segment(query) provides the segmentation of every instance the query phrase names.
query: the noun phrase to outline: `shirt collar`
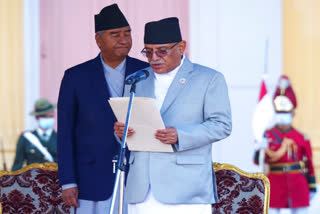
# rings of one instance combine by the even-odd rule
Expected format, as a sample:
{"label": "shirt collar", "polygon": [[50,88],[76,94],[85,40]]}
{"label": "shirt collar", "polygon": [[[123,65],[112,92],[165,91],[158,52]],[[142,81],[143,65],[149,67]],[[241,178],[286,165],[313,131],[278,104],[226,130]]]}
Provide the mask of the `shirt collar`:
{"label": "shirt collar", "polygon": [[44,132],[47,136],[51,136],[51,134],[53,130],[52,129],[48,129],[45,131],[40,128],[37,128],[36,130],[39,136],[43,136],[44,134]]}
{"label": "shirt collar", "polygon": [[100,59],[104,68],[104,70],[109,72],[113,70],[116,71],[117,71],[124,75],[125,69],[123,69],[126,63],[126,58],[115,68],[110,67],[109,65],[105,63],[102,57],[101,52],[100,55]]}

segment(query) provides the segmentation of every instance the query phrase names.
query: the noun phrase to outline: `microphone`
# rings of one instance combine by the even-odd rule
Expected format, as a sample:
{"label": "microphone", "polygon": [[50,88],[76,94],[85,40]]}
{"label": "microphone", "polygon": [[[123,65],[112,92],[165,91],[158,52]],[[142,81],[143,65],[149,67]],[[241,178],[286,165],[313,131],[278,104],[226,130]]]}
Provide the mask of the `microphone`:
{"label": "microphone", "polygon": [[142,70],[135,73],[135,74],[130,76],[125,80],[125,84],[129,85],[134,84],[140,81],[148,78],[149,74],[150,73],[146,70]]}

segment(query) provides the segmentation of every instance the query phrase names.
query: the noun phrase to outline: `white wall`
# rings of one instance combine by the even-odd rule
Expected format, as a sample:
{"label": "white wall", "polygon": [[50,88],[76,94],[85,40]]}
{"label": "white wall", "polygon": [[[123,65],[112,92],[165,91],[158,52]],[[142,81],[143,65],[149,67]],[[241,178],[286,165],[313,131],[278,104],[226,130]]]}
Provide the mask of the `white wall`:
{"label": "white wall", "polygon": [[39,16],[39,0],[24,0],[23,4],[24,30],[24,71],[25,79],[24,83],[25,103],[24,112],[25,129],[32,129],[36,127],[36,119],[28,114],[34,109],[35,100],[39,98],[40,94],[40,83],[39,85],[40,77],[40,45],[39,41],[40,37]]}
{"label": "white wall", "polygon": [[232,107],[233,125],[233,130],[231,136],[225,140],[214,144],[213,153],[213,157],[214,161],[233,164],[242,169],[248,172],[255,172],[259,170],[253,163],[253,156],[254,150],[253,143],[252,118],[258,98],[259,91],[261,80],[265,65],[265,46],[267,38],[269,42],[268,59],[267,65],[269,77],[267,80],[268,87],[273,90],[276,82],[282,70],[282,1],[274,0],[190,0],[190,40],[188,44],[190,45],[190,56],[192,61],[198,63],[211,67],[221,72],[225,75],[229,89],[229,94]]}

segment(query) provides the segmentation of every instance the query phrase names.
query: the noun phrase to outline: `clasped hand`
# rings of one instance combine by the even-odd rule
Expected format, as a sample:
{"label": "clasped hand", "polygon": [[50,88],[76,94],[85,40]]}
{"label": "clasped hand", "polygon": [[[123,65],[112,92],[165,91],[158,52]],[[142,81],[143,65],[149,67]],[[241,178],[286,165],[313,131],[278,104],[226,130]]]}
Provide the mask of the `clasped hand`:
{"label": "clasped hand", "polygon": [[[177,130],[173,127],[168,127],[166,128],[157,130],[155,134],[155,138],[159,140],[163,143],[168,144],[173,144],[177,143],[178,139],[178,137]],[[116,134],[119,138],[122,138],[124,133],[125,128],[125,124],[121,122],[116,122],[114,125],[114,130]],[[135,132],[133,128],[129,126],[127,136],[132,136]]]}
{"label": "clasped hand", "polygon": [[275,162],[279,160],[282,157],[289,151],[292,151],[292,147],[293,147],[295,143],[292,139],[288,138],[284,138],[279,149],[276,151],[271,150],[273,149],[268,148],[266,149],[266,153],[269,157],[270,158],[269,161],[271,162]]}

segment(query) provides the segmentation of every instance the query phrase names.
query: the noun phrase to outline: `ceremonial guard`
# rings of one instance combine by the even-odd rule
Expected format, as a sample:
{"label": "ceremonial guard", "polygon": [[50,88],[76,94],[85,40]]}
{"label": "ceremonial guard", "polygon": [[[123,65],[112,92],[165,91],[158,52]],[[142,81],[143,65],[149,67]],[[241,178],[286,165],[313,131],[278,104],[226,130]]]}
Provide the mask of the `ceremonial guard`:
{"label": "ceremonial guard", "polygon": [[283,75],[280,78],[273,100],[276,113],[276,125],[264,133],[269,146],[265,150],[265,160],[268,166],[267,169],[267,175],[270,181],[270,189],[271,193],[270,198],[270,213],[280,213],[280,208],[288,208],[292,209],[292,213],[306,213],[312,196],[316,189],[314,169],[312,162],[312,153],[310,141],[304,134],[295,129],[292,125],[292,120],[294,115],[294,111],[297,106],[296,98],[288,77]]}
{"label": "ceremonial guard", "polygon": [[27,165],[34,163],[56,162],[56,151],[57,133],[52,128],[55,122],[54,117],[54,110],[56,107],[56,105],[52,104],[46,99],[38,99],[35,104],[35,109],[30,114],[36,118],[38,124],[38,128],[36,130],[30,131],[29,130],[22,132],[21,136],[19,137],[16,150],[16,154],[13,166],[12,171],[20,170],[26,162]]}

